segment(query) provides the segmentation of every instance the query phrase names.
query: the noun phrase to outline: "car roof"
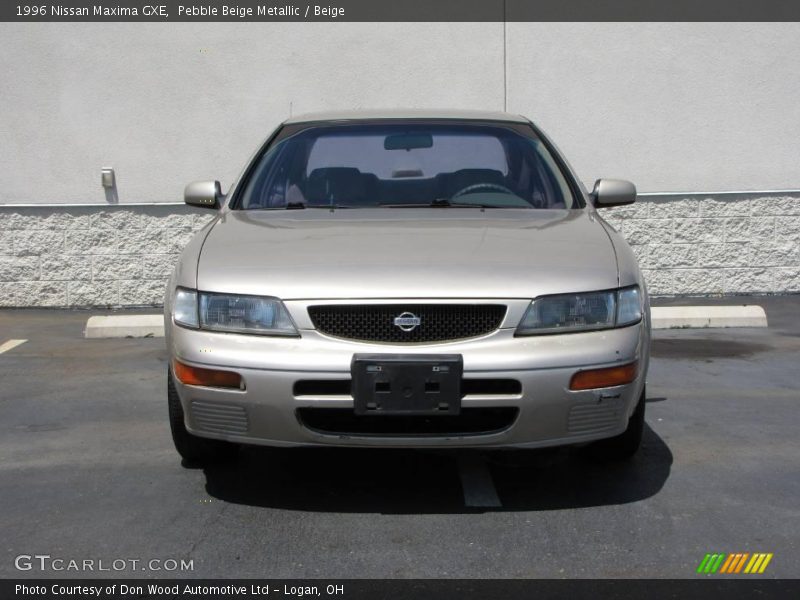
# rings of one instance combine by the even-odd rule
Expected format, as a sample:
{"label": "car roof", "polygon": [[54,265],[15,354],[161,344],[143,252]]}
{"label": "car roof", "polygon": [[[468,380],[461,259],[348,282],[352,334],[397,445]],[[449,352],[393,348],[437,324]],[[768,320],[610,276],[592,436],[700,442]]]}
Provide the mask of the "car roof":
{"label": "car roof", "polygon": [[521,123],[529,123],[528,119],[522,116],[498,111],[456,110],[399,109],[387,110],[363,110],[333,111],[301,114],[291,117],[283,123],[288,124],[294,124],[316,122],[341,121],[384,120],[399,119],[465,120],[499,121]]}

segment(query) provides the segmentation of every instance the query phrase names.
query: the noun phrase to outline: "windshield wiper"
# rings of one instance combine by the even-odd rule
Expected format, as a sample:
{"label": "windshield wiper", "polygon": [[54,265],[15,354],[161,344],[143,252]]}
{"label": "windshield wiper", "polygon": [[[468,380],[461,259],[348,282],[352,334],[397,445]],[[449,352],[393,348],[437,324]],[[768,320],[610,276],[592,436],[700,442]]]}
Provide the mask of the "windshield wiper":
{"label": "windshield wiper", "polygon": [[495,206],[478,203],[466,203],[452,202],[450,198],[443,198],[438,198],[431,202],[430,206],[435,207],[446,207],[469,208],[473,207],[480,208],[491,208]]}
{"label": "windshield wiper", "polygon": [[291,210],[314,209],[326,209],[330,210],[339,209],[348,209],[353,207],[346,205],[327,204],[325,205],[308,205],[302,202],[292,202],[282,206],[266,207],[256,207],[245,209],[246,210]]}
{"label": "windshield wiper", "polygon": [[478,208],[482,209],[493,208],[521,208],[521,207],[510,205],[500,205],[476,203],[464,203],[452,202],[446,198],[439,198],[429,203],[414,203],[392,204],[379,204],[378,206],[386,208],[474,208]]}
{"label": "windshield wiper", "polygon": [[408,208],[451,207],[476,207],[480,208],[485,206],[477,203],[452,203],[448,198],[438,198],[429,203],[394,203],[378,204],[379,207],[392,208]]}
{"label": "windshield wiper", "polygon": [[329,204],[321,205],[308,205],[302,202],[293,202],[291,203],[287,203],[283,208],[286,210],[315,209],[326,209],[330,210],[339,209],[347,209],[352,207],[345,205]]}

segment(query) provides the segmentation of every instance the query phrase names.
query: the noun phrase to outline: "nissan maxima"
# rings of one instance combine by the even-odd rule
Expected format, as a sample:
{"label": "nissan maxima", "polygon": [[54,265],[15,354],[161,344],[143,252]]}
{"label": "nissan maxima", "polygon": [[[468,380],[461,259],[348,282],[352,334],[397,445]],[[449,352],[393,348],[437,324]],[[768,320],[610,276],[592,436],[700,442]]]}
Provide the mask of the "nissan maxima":
{"label": "nissan maxima", "polygon": [[187,244],[169,281],[165,301],[169,419],[177,452],[187,461],[200,463],[231,457],[240,445],[515,449],[581,445],[608,459],[631,457],[638,449],[643,432],[650,335],[648,295],[630,246],[601,216],[601,208],[634,203],[636,187],[623,180],[599,179],[589,193],[555,145],[530,120],[512,114],[483,112],[357,112],[297,116],[282,123],[259,149],[224,196],[218,181],[196,182],[185,187],[185,203],[213,211],[214,218]]}

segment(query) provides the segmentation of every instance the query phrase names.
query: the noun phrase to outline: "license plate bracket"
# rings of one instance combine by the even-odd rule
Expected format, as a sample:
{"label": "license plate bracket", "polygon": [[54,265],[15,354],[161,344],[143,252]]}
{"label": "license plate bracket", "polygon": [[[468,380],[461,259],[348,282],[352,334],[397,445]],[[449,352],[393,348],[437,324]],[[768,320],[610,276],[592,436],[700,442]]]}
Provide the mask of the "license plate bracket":
{"label": "license plate bracket", "polygon": [[379,354],[354,354],[351,363],[351,392],[354,399],[354,410],[356,415],[458,415],[461,408],[461,382],[463,371],[463,357],[457,354],[423,355]]}

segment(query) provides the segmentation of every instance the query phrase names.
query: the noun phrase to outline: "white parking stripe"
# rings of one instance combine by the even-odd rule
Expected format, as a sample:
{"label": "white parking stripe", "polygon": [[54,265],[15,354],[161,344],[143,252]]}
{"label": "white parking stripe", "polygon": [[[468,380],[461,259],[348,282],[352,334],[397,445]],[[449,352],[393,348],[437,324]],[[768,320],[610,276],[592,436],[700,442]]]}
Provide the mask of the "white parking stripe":
{"label": "white parking stripe", "polygon": [[0,354],[4,353],[18,346],[27,342],[29,340],[23,339],[14,339],[4,342],[0,347]]}
{"label": "white parking stripe", "polygon": [[459,453],[458,460],[458,465],[466,507],[477,507],[494,508],[502,506],[493,482],[491,474],[484,458],[476,453]]}

